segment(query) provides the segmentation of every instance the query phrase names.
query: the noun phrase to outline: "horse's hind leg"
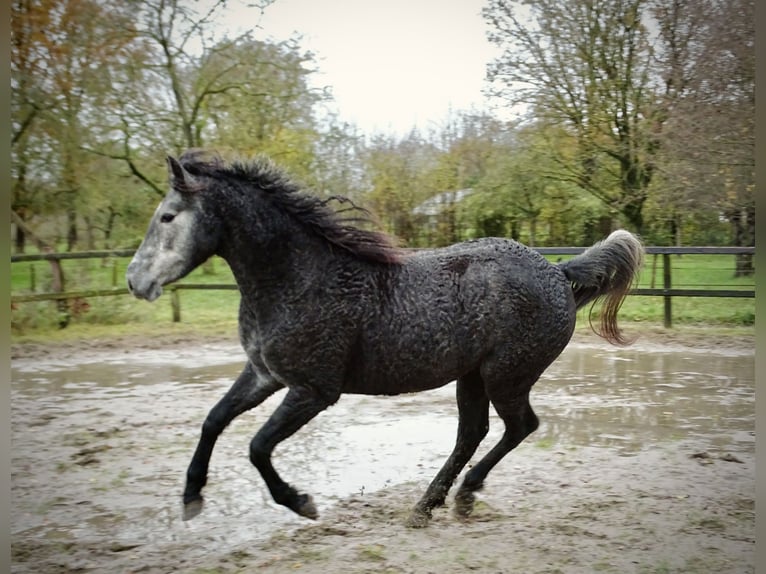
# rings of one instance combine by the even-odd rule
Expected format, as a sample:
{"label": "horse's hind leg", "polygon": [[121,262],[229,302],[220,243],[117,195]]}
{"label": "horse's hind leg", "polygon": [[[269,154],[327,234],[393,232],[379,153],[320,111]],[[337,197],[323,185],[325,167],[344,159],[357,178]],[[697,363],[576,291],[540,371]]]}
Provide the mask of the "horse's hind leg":
{"label": "horse's hind leg", "polygon": [[284,385],[271,379],[258,376],[249,361],[227,393],[210,411],[203,424],[200,438],[187,472],[187,479],[183,497],[184,507],[184,519],[191,519],[202,511],[202,501],[201,490],[206,484],[209,463],[217,438],[234,418],[258,405]]}
{"label": "horse's hind leg", "polygon": [[488,431],[488,420],[489,400],[486,395],[483,382],[478,372],[473,372],[457,381],[456,395],[459,415],[459,419],[456,444],[451,454],[409,516],[407,524],[412,527],[425,527],[430,519],[432,509],[443,505],[449,490],[455,479],[473,455]]}
{"label": "horse's hind leg", "polygon": [[250,450],[250,459],[263,478],[275,502],[285,506],[302,516],[314,519],[319,515],[310,495],[300,493],[282,480],[272,465],[271,456],[274,449],[279,443],[292,435],[318,414],[336,401],[338,396],[324,396],[307,387],[292,387],[288,392],[283,401],[251,441]]}
{"label": "horse's hind leg", "polygon": [[500,440],[466,475],[455,497],[455,513],[460,517],[465,518],[472,512],[475,497],[473,493],[481,488],[487,475],[496,464],[538,427],[538,419],[529,403],[528,392],[509,401],[500,402],[492,399],[493,405],[506,426],[505,432]]}

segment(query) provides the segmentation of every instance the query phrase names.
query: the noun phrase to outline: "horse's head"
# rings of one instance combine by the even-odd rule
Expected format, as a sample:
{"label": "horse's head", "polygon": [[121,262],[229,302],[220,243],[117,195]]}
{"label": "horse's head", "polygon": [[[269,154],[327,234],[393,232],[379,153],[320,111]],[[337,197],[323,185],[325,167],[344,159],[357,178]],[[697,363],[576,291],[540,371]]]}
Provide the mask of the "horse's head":
{"label": "horse's head", "polygon": [[126,277],[129,290],[137,297],[153,301],[162,294],[162,287],[183,277],[215,253],[220,233],[215,217],[205,212],[203,198],[205,183],[187,171],[178,160],[169,156],[167,159],[171,186],[169,191],[154,213],[144,238],[127,269]]}

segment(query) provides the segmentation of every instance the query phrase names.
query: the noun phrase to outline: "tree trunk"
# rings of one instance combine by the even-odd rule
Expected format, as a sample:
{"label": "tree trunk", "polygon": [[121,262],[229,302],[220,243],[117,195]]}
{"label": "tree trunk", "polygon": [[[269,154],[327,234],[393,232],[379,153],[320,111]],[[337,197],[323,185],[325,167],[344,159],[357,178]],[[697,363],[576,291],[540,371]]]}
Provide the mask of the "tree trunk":
{"label": "tree trunk", "polygon": [[67,213],[67,251],[72,251],[75,249],[78,242],[77,219],[76,211],[70,209]]}
{"label": "tree trunk", "polygon": [[[734,246],[750,246],[754,244],[750,237],[754,238],[754,234],[749,233],[750,229],[749,221],[751,217],[749,208],[745,209],[733,209],[727,214],[732,226],[733,242]],[[752,257],[750,254],[737,254],[735,257],[735,270],[734,277],[740,277],[751,276],[754,272]],[[753,230],[754,228],[754,213],[753,215]]]}
{"label": "tree trunk", "polygon": [[519,241],[520,235],[519,223],[518,220],[514,219],[511,222],[511,238],[516,241]]}
{"label": "tree trunk", "polygon": [[[746,208],[742,209],[733,210],[730,215],[730,220],[733,226],[734,242],[734,246],[754,246],[755,234],[755,207],[749,204]],[[736,254],[735,273],[735,277],[746,277],[753,276],[755,272],[753,261],[753,256],[750,254]]]}
{"label": "tree trunk", "polygon": [[25,253],[26,239],[26,235],[23,228],[17,224],[15,227],[15,237],[14,241],[15,251],[17,254],[21,254]]}
{"label": "tree trunk", "polygon": [[95,239],[95,231],[94,226],[92,220],[89,216],[84,216],[83,218],[85,225],[85,230],[88,250],[96,250]]}
{"label": "tree trunk", "polygon": [[[65,291],[65,278],[62,266],[60,260],[50,260],[52,275],[51,291],[55,293],[61,293]],[[69,304],[67,299],[61,299],[56,301],[58,313],[58,324],[61,329],[67,327],[70,320]]]}
{"label": "tree trunk", "polygon": [[626,191],[623,197],[624,203],[620,210],[622,214],[633,228],[635,232],[641,235],[643,231],[644,220],[642,210],[644,202],[643,195],[645,190],[634,189],[630,194]]}
{"label": "tree trunk", "polygon": [[675,214],[672,214],[668,220],[668,236],[670,245],[675,245],[678,231],[678,225],[677,220]]}
{"label": "tree trunk", "polygon": [[108,209],[109,209],[109,214],[106,225],[104,231],[104,245],[105,249],[111,249],[111,238],[114,228],[116,220],[119,214],[111,205]]}
{"label": "tree trunk", "polygon": [[[33,241],[41,252],[52,252],[53,250],[48,244],[41,239],[28,227],[24,221],[15,211],[11,210],[11,218],[18,228],[21,228],[27,237]],[[65,285],[65,278],[62,266],[59,260],[53,259],[50,260],[52,279],[51,290],[58,293],[64,291]],[[60,328],[65,328],[68,324],[70,319],[69,304],[66,298],[56,301],[59,318],[58,322]]]}

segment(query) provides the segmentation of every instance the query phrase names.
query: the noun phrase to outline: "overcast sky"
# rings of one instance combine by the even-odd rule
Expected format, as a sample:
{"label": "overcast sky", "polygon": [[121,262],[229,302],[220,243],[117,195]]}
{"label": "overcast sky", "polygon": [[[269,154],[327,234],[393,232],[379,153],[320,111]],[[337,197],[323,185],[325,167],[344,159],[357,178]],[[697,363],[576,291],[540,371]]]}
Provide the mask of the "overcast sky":
{"label": "overcast sky", "polygon": [[[255,37],[285,39],[296,33],[303,35],[302,46],[316,54],[320,74],[314,79],[316,83],[331,86],[341,119],[353,122],[365,133],[380,132],[405,134],[414,124],[425,130],[444,121],[450,109],[457,111],[484,106],[483,90],[486,66],[494,51],[485,37],[486,28],[480,12],[486,0],[276,0],[259,19],[260,31]],[[241,25],[243,19],[231,8],[225,20]]]}

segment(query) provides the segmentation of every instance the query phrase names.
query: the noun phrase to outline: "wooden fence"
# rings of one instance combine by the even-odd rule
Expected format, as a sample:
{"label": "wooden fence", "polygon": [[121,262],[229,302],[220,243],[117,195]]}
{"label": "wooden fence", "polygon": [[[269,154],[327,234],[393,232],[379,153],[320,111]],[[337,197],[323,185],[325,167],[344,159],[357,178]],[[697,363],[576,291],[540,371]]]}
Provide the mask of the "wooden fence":
{"label": "wooden fence", "polygon": [[[755,247],[651,247],[646,247],[647,255],[662,256],[662,287],[642,288],[634,288],[629,294],[639,296],[663,296],[664,306],[664,326],[672,327],[672,297],[683,297],[755,298],[755,289],[703,289],[673,288],[671,255],[698,255],[702,254],[725,255],[754,255]],[[117,266],[113,266],[112,288],[94,289],[54,292],[11,294],[11,304],[40,301],[61,301],[94,297],[127,295],[130,291],[125,287],[117,287],[118,281],[124,281],[116,275]],[[92,251],[61,253],[19,254],[11,256],[11,263],[46,261],[57,261],[81,259],[100,259],[132,257],[134,250]],[[170,293],[173,321],[181,321],[180,290],[237,290],[236,284],[200,284],[180,282],[166,286],[165,290]],[[575,255],[583,252],[586,247],[540,247],[535,249],[542,254],[550,256],[563,255]]]}

